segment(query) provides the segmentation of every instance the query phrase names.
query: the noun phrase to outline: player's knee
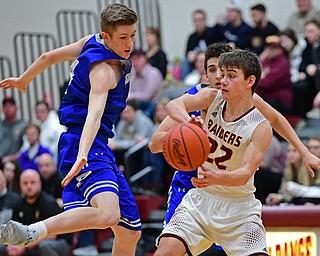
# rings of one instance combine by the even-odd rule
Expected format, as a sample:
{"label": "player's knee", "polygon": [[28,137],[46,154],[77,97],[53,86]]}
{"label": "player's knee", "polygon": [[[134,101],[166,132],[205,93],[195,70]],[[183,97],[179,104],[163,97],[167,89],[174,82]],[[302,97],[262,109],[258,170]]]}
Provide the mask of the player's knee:
{"label": "player's knee", "polygon": [[110,212],[106,213],[104,212],[100,214],[99,219],[101,229],[105,229],[116,225],[119,223],[120,218],[120,214],[121,213],[117,214],[113,212]]}

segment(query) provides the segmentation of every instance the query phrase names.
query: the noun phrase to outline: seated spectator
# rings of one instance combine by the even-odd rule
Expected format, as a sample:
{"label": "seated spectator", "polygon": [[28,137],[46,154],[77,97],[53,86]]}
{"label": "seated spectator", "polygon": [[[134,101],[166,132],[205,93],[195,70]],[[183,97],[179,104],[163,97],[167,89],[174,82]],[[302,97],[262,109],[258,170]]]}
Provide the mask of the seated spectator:
{"label": "seated spectator", "polygon": [[[280,189],[277,193],[272,193],[267,196],[266,201],[266,205],[277,205],[284,202],[289,203],[293,203],[297,202],[297,199],[302,196],[295,193],[295,189],[301,185],[305,187],[320,185],[320,180],[317,172],[315,177],[311,177],[307,171],[302,161],[302,159],[297,151],[293,146],[289,144],[287,150],[287,156],[286,167],[284,175]],[[308,146],[310,146],[310,139],[308,142]],[[320,148],[320,144],[318,140],[319,146]]]}
{"label": "seated spectator", "polygon": [[[153,124],[152,120],[141,111],[138,107],[137,101],[133,100],[128,100],[126,107],[121,114],[120,119],[115,129],[115,137],[109,141],[109,146],[113,151],[115,155],[117,166],[124,166],[124,155],[127,150],[138,143],[150,138],[153,132]],[[136,159],[135,164],[137,168],[141,168],[141,163]]]}
{"label": "seated spectator", "polygon": [[62,126],[59,121],[57,113],[55,110],[50,110],[48,103],[44,101],[38,101],[36,104],[35,110],[41,131],[40,138],[40,143],[45,147],[49,148],[50,151],[54,158],[55,162],[57,162],[58,152],[58,143],[60,136],[62,132],[66,131],[66,127]]}
{"label": "seated spectator", "polygon": [[[292,203],[297,204],[320,204],[320,176],[318,172],[314,172],[316,173],[314,185],[308,186],[298,184],[294,182],[290,182],[287,187],[288,187],[287,190],[289,194],[293,197]],[[320,157],[320,138],[314,137],[310,137],[307,142],[307,146],[310,152],[315,155],[315,156]]]}
{"label": "seated spectator", "polygon": [[42,190],[47,193],[53,196],[60,207],[63,208],[62,195],[62,193],[63,189],[61,184],[62,178],[63,180],[62,176],[58,171],[57,166],[54,160],[52,155],[47,153],[44,153],[39,156],[38,161],[38,167],[40,174],[42,185]]}
{"label": "seated spectator", "polygon": [[243,9],[243,5],[241,0],[229,0],[229,3],[227,5],[227,23],[219,27],[219,36],[218,34],[219,41],[230,44],[233,48],[245,49],[247,50],[251,49],[251,43],[253,32],[253,28],[244,21],[242,14]]}
{"label": "seated spectator", "polygon": [[184,84],[189,87],[191,87],[197,84],[206,82],[207,80],[204,68],[205,54],[205,52],[198,52],[196,56],[195,64],[195,68],[193,71],[186,75],[185,79],[184,80]]}
{"label": "seated spectator", "polygon": [[3,164],[3,172],[6,178],[7,186],[8,190],[11,191],[15,192],[20,193],[20,177],[21,171],[20,164],[16,160],[10,161],[9,161]]}
{"label": "seated spectator", "polygon": [[144,111],[150,117],[151,117],[154,107],[161,93],[162,87],[164,80],[162,75],[158,68],[154,67],[148,63],[148,59],[143,51],[138,49],[132,52],[130,58],[132,62],[132,67],[133,67],[129,94],[127,99],[135,99],[138,103],[138,108]]}
{"label": "seated spectator", "polygon": [[22,172],[23,171],[27,169],[33,169],[37,171],[39,171],[38,166],[38,158],[41,154],[46,153],[47,153],[51,154],[49,149],[40,144],[40,135],[41,131],[39,126],[35,124],[30,124],[26,127],[25,132],[25,134],[29,144],[29,148],[21,152],[20,156],[18,160],[21,167]]}
{"label": "seated spectator", "polygon": [[293,12],[289,17],[287,25],[288,28],[292,29],[295,33],[298,39],[298,43],[302,46],[300,47],[305,47],[306,43],[304,39],[305,29],[304,27],[306,22],[313,19],[318,20],[320,23],[320,11],[317,7],[313,5],[312,0],[296,0],[296,5],[298,9],[298,10]]}
{"label": "seated spectator", "polygon": [[205,51],[208,45],[212,44],[218,40],[216,33],[216,27],[210,28],[207,23],[207,15],[205,11],[200,9],[196,9],[192,14],[192,20],[194,28],[194,31],[188,36],[185,53],[185,56],[181,64],[181,80],[184,80],[187,74],[191,72],[195,67],[196,54],[201,51]]}
{"label": "seated spectator", "polygon": [[291,70],[290,68],[291,80],[292,83],[296,83],[298,81],[299,77],[299,68],[301,61],[301,57],[303,49],[298,43],[298,40],[296,36],[294,31],[291,29],[287,28],[279,33],[280,35],[281,41],[281,45],[284,49],[289,59]]}
{"label": "seated spectator", "polygon": [[159,29],[151,27],[148,27],[146,31],[145,39],[148,47],[146,54],[148,61],[151,65],[159,69],[164,79],[165,79],[167,72],[167,67],[168,63],[166,53],[162,50],[161,46],[161,42],[160,33]]}
{"label": "seated spectator", "polygon": [[[58,205],[53,197],[41,190],[41,181],[39,173],[36,170],[28,169],[21,174],[20,185],[23,198],[18,208],[14,213],[12,219],[26,225],[40,221],[60,213],[62,210]],[[42,256],[69,255],[70,245],[72,242],[72,234],[66,234],[64,235],[54,235],[41,238],[37,242],[29,244],[28,247],[21,247],[13,245],[7,245],[5,251],[0,255],[7,256],[15,255],[18,256]]]}
{"label": "seated spectator", "polygon": [[[7,182],[4,174],[2,170],[0,170],[0,225],[5,224],[13,217],[13,213],[18,207],[21,201],[21,195],[15,192],[7,190]],[[1,252],[0,255],[2,255]]]}
{"label": "seated spectator", "polygon": [[[0,225],[5,224],[10,220],[11,220],[13,216],[13,212],[17,210],[19,206],[22,199],[21,198],[20,194],[8,190],[7,187],[7,182],[4,174],[2,170],[0,170]],[[6,255],[6,246],[2,244],[0,244],[0,255]]]}
{"label": "seated spectator", "polygon": [[283,174],[285,169],[286,153],[278,138],[275,136],[273,136],[270,144],[264,155],[262,162],[255,174],[254,182],[256,189],[255,195],[257,199],[259,199],[263,204],[265,201],[267,196],[271,193],[277,193],[280,187],[282,178],[283,178]]}
{"label": "seated spectator", "polygon": [[314,99],[317,93],[320,89],[320,74],[319,70],[320,62],[320,22],[315,20],[311,20],[305,23],[305,34],[307,42],[307,47],[303,50],[301,63],[299,69],[299,82],[304,85],[304,94],[301,93],[303,92],[301,89],[300,100],[300,105],[303,110],[304,115],[305,114],[312,109]]}
{"label": "seated spectator", "polygon": [[12,160],[17,160],[20,154],[20,149],[22,145],[23,141],[23,136],[26,125],[26,122],[22,119],[18,118],[17,106],[15,101],[12,96],[5,96],[2,102],[2,110],[4,115],[4,119],[0,121],[0,159],[2,163]]}
{"label": "seated spectator", "polygon": [[273,35],[275,36],[268,36],[266,39],[266,46],[263,52],[261,53],[260,58],[263,69],[262,76],[258,86],[257,85],[256,93],[259,95],[274,108],[283,114],[290,114],[292,105],[292,88],[290,72],[290,64],[288,58],[285,53],[281,45],[281,40],[279,36]]}
{"label": "seated spectator", "polygon": [[278,34],[279,30],[277,26],[270,21],[268,20],[266,8],[263,4],[257,4],[251,7],[251,15],[254,25],[253,29],[253,34],[251,44],[252,46],[250,50],[258,55],[264,50],[265,46],[265,40],[267,36],[274,35]]}

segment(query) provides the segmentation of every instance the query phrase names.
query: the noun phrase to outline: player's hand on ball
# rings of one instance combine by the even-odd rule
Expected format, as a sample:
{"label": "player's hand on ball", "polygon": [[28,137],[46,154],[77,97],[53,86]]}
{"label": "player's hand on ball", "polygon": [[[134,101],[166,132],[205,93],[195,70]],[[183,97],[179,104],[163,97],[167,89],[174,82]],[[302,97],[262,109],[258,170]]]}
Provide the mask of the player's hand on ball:
{"label": "player's hand on ball", "polygon": [[201,128],[207,133],[207,128],[204,123],[204,120],[199,116],[191,115],[191,119],[190,119],[189,123],[191,123],[195,124]]}

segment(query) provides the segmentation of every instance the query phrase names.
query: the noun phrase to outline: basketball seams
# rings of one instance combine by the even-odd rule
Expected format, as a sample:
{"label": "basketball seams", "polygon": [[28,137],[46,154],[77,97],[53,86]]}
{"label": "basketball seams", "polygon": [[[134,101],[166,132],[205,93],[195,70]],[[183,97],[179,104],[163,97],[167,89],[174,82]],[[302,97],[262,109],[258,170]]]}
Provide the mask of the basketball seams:
{"label": "basketball seams", "polygon": [[184,150],[186,154],[186,156],[190,167],[191,166],[192,168],[190,169],[193,169],[193,167],[188,151],[187,152],[187,148],[184,136],[183,135],[183,128],[188,128],[192,130],[194,130],[190,128],[192,127],[190,127],[186,124],[182,124],[179,128],[180,128],[179,133],[180,131],[181,141],[183,142]]}
{"label": "basketball seams", "polygon": [[176,169],[184,171],[189,171],[193,170],[199,166],[207,160],[208,155],[210,148],[210,143],[206,133],[198,126],[192,123],[180,123],[170,129],[165,136],[163,143],[163,154],[166,160],[170,165]]}
{"label": "basketball seams", "polygon": [[[171,147],[170,143],[171,141],[171,137],[174,132],[177,128],[176,126],[174,129],[171,129],[168,135],[167,140],[167,149],[170,149]],[[176,168],[178,169],[175,162],[173,157],[172,155],[172,151],[170,150],[168,150],[167,154],[169,155],[169,159],[170,158],[172,163],[174,163],[175,167]]]}
{"label": "basketball seams", "polygon": [[[205,149],[203,143],[202,138],[199,136],[198,131],[197,131],[192,127],[188,125],[186,125],[197,137],[199,140],[202,150],[201,155],[203,156],[202,159],[202,163],[206,161],[207,156],[205,156]],[[202,130],[199,126],[199,132],[205,132],[203,131]],[[198,166],[194,167],[192,168],[197,168]],[[189,165],[192,166],[192,164]],[[197,125],[196,127],[198,127]]]}

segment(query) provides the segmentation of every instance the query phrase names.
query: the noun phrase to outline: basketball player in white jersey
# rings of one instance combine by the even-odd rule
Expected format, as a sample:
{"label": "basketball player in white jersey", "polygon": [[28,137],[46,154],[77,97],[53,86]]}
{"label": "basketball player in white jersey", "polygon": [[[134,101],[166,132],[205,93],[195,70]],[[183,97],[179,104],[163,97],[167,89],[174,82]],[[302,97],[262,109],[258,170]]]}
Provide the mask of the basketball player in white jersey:
{"label": "basketball player in white jersey", "polygon": [[[207,128],[211,144],[211,151],[207,160],[199,170],[199,178],[192,178],[192,183],[196,188],[190,190],[184,198],[160,236],[160,242],[155,255],[197,255],[204,251],[214,243],[220,244],[228,255],[242,256],[247,255],[269,255],[266,242],[265,230],[262,224],[261,215],[262,205],[254,196],[253,177],[262,160],[265,151],[271,141],[272,131],[270,124],[265,118],[254,106],[252,96],[261,76],[261,65],[256,55],[246,51],[236,51],[229,53],[221,54],[219,65],[221,69],[221,90],[206,87],[194,95],[186,95],[170,102],[167,106],[168,113],[172,119],[178,122],[195,122]],[[199,118],[191,118],[187,113],[199,109],[208,111],[203,124],[203,120]]]}

